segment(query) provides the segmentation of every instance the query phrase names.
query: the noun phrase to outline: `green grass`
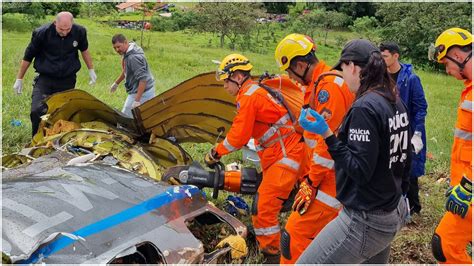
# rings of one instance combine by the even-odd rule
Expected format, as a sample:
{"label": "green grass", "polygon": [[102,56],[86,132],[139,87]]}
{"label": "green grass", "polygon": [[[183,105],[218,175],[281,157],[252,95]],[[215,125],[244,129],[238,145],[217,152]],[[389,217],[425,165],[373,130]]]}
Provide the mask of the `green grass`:
{"label": "green grass", "polygon": [[[414,218],[415,224],[405,229],[397,237],[393,245],[391,263],[434,263],[429,244],[432,233],[443,212],[445,182],[438,185],[435,181],[449,171],[449,157],[456,114],[456,107],[463,84],[443,74],[416,70],[422,81],[429,106],[426,124],[428,139],[428,152],[434,156],[427,163],[427,175],[421,178],[420,196],[423,204],[422,215]],[[278,72],[273,56],[276,43],[270,43],[266,53],[241,52],[219,47],[219,39],[211,34],[192,34],[188,32],[162,33],[158,32],[146,32],[144,41],[145,51],[149,64],[156,79],[157,93],[163,92],[181,82],[203,72],[214,71],[216,67],[210,60],[221,59],[231,52],[240,52],[249,57],[254,67],[253,74],[259,74],[266,70],[274,73]],[[2,63],[2,129],[2,149],[4,154],[19,151],[30,139],[30,126],[29,114],[34,71],[31,66],[24,79],[24,93],[18,96],[13,93],[12,87],[25,49],[31,37],[31,30],[25,31],[23,27],[14,31],[3,30]],[[96,86],[88,86],[88,73],[84,64],[82,69],[78,74],[77,88],[85,90],[115,108],[120,109],[126,97],[123,84],[114,95],[109,93],[109,87],[120,73],[120,57],[112,50],[111,37],[117,33],[122,32],[130,39],[140,40],[140,31],[112,28],[106,25],[83,19],[77,19],[76,22],[87,27],[89,42],[89,46],[98,78]],[[354,34],[347,32],[329,32],[328,46],[322,45],[322,35],[314,36],[318,45],[317,56],[330,64],[334,64],[340,52],[340,43],[336,40],[336,36],[347,39],[353,38]],[[185,144],[184,146],[194,159],[201,161],[212,144]],[[21,127],[15,127],[9,123],[13,119],[19,119],[24,123]],[[239,154],[232,154],[224,160],[228,162],[239,158]],[[285,32],[278,32],[276,36],[278,41],[284,36]],[[261,262],[258,256],[247,261],[257,263]]]}

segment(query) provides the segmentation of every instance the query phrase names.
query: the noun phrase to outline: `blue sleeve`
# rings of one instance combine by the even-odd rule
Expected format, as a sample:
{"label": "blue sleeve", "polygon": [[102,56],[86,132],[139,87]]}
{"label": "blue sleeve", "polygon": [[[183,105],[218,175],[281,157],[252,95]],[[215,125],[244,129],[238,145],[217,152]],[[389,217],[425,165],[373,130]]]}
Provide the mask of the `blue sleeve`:
{"label": "blue sleeve", "polygon": [[411,122],[415,124],[414,125],[415,131],[423,132],[425,127],[425,118],[427,114],[427,107],[428,107],[421,82],[417,75],[413,74],[410,78],[409,83],[412,93],[412,99],[411,103],[412,107],[411,113],[412,112],[414,118]]}

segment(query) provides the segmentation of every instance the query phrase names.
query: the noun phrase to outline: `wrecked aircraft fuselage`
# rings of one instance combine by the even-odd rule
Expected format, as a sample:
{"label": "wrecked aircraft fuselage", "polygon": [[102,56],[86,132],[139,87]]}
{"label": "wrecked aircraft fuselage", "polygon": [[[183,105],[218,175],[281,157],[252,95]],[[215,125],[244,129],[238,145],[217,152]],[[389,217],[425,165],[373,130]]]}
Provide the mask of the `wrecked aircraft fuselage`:
{"label": "wrecked aircraft fuselage", "polygon": [[[121,168],[100,163],[88,163],[78,165],[49,167],[32,174],[25,174],[20,178],[8,175],[9,170],[5,171],[2,188],[3,194],[2,206],[3,210],[3,251],[15,263],[170,263],[217,263],[216,258],[206,254],[202,241],[195,237],[188,226],[192,223],[205,224],[223,223],[233,229],[232,234],[246,237],[247,231],[246,226],[230,215],[209,204],[202,191],[193,186],[173,186],[141,176]],[[32,163],[29,167],[34,167],[34,163],[44,164],[47,158]],[[51,154],[48,158],[58,158],[57,154]]]}
{"label": "wrecked aircraft fuselage", "polygon": [[[183,82],[132,110],[135,118],[131,119],[84,91],[72,90],[53,95],[47,99],[48,110],[29,148],[18,153],[2,157],[3,226],[2,231],[2,263],[91,263],[95,264],[136,263],[230,263],[229,254],[235,254],[237,249],[226,243],[227,237],[239,238],[245,243],[247,227],[235,218],[210,204],[201,190],[194,186],[187,185],[175,186],[160,181],[162,171],[171,166],[192,163],[192,158],[179,145],[184,142],[211,142],[223,140],[235,114],[235,100],[221,89],[223,82],[215,82],[214,73],[205,73]],[[218,234],[202,229],[215,225],[220,228]],[[246,245],[241,254],[247,254]]]}

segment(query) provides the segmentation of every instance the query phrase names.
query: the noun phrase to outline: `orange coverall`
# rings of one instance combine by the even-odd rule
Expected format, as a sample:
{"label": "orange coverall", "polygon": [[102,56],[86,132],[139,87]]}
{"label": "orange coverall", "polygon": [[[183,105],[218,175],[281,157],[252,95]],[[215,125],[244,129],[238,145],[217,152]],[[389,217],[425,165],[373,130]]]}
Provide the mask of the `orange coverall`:
{"label": "orange coverall", "polygon": [[[472,202],[465,217],[465,219],[450,212],[446,212],[435,231],[435,237],[439,237],[440,243],[432,242],[433,253],[439,255],[435,255],[440,263],[459,264],[472,264],[472,258],[467,252],[467,244],[472,241]],[[465,176],[472,181],[472,111],[473,107],[472,100],[472,81],[466,81],[464,90],[462,93],[457,112],[457,118],[454,135],[454,140],[451,157],[451,177],[450,186],[455,186],[459,184],[463,176]],[[440,260],[440,255],[445,258],[445,261]]]}
{"label": "orange coverall", "polygon": [[291,120],[286,109],[273,98],[267,91],[251,80],[246,80],[237,94],[237,113],[233,121],[232,125],[223,142],[219,143],[216,148],[216,152],[221,156],[237,150],[246,145],[252,136],[255,140],[263,172],[263,178],[254,200],[252,220],[259,247],[262,252],[269,255],[280,255],[280,227],[278,217],[282,205],[289,195],[297,181],[300,163],[304,156],[304,144],[301,140],[302,136],[294,131]]}
{"label": "orange coverall", "polygon": [[[292,212],[288,220],[282,235],[282,255],[280,259],[280,264],[290,264],[295,263],[298,258],[315,237],[330,221],[336,217],[341,206],[339,202],[336,198],[336,189],[334,163],[328,151],[324,139],[319,135],[304,131],[304,137],[306,145],[306,163],[303,167],[307,167],[306,174],[308,174],[313,186],[318,188],[315,201],[311,203],[307,211],[302,216],[297,212]],[[354,100],[354,96],[350,91],[342,78],[332,75],[324,77],[319,83],[315,92],[314,105],[319,113],[325,113],[329,116],[326,120],[331,130],[336,132],[346,113]],[[314,70],[312,76],[312,81],[307,87],[305,94],[305,104],[309,104],[311,92],[319,76],[323,73],[330,71],[331,67],[325,64],[324,61],[319,61]]]}

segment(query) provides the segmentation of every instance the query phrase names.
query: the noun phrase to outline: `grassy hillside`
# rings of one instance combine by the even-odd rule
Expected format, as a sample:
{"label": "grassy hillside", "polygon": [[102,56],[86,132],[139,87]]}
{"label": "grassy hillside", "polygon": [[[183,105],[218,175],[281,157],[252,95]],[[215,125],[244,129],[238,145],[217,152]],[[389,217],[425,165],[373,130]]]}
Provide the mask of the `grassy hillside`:
{"label": "grassy hillside", "polygon": [[[428,151],[432,156],[427,165],[427,176],[421,178],[421,196],[424,208],[421,216],[414,217],[415,223],[406,229],[398,236],[393,249],[392,263],[434,263],[430,250],[429,240],[443,209],[445,183],[437,184],[436,180],[448,171],[450,148],[452,141],[457,102],[463,86],[461,82],[442,74],[417,70],[423,84],[429,107],[426,123],[428,138]],[[201,34],[197,35],[186,32],[168,33],[146,32],[144,40],[145,52],[156,80],[158,94],[185,80],[203,72],[214,71],[216,67],[210,60],[219,59],[232,52],[240,52],[218,48],[218,38],[209,34]],[[22,95],[15,95],[12,88],[24,50],[28,44],[31,36],[31,31],[10,31],[4,28],[3,32],[2,61],[2,129],[2,149],[4,154],[20,150],[30,139],[30,126],[29,114],[34,71],[31,66],[24,79],[24,91]],[[115,108],[120,109],[126,96],[123,84],[114,95],[109,93],[109,87],[120,73],[120,57],[112,50],[111,37],[116,33],[122,32],[130,39],[140,40],[140,31],[117,29],[93,21],[78,19],[76,22],[87,27],[89,42],[89,46],[98,78],[96,86],[88,86],[88,73],[84,64],[82,69],[78,74],[77,88],[87,91]],[[253,73],[257,74],[267,70],[274,73],[278,72],[273,56],[274,43],[266,54],[242,52],[249,57],[255,67]],[[336,36],[351,37],[352,33],[329,33],[331,47],[323,46],[319,40],[317,55],[331,65],[335,63],[342,47],[336,47]],[[201,159],[210,145],[189,145],[184,145],[195,159]],[[22,120],[22,126],[14,126],[10,123],[14,119]],[[285,35],[282,31],[277,37],[278,41]]]}

